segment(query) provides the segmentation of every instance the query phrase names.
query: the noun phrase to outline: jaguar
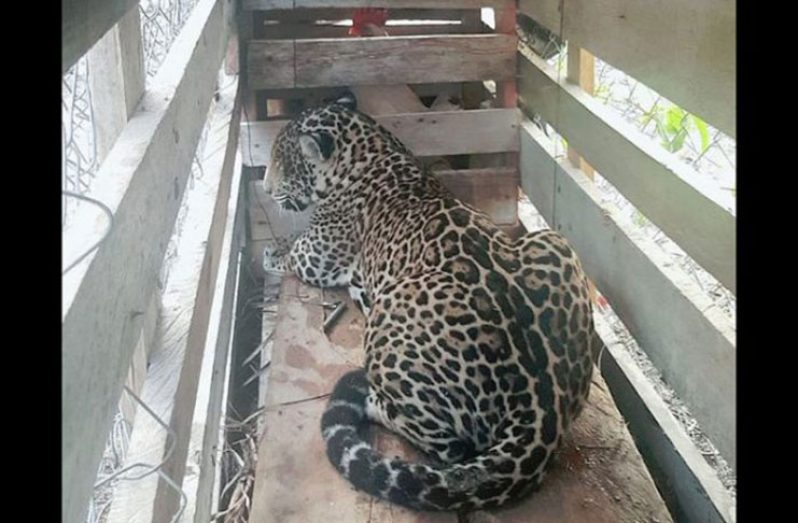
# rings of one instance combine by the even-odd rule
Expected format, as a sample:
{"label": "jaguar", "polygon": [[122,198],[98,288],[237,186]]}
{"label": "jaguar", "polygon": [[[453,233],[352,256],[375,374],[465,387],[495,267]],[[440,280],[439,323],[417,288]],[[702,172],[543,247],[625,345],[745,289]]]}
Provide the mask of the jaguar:
{"label": "jaguar", "polygon": [[[399,139],[358,108],[352,95],[306,110],[286,124],[274,141],[263,187],[282,209],[299,212],[313,206],[309,226],[290,242],[268,247],[264,253],[264,270],[295,274],[307,284],[323,287],[345,286],[366,317],[364,367],[343,374],[334,388],[320,423],[329,461],[354,487],[388,501],[419,510],[462,511],[496,507],[538,489],[555,452],[587,401],[594,366],[602,345],[595,332],[587,281],[578,258],[562,234],[552,230],[533,231],[513,240],[494,225],[486,215],[454,197]],[[366,428],[374,421],[409,441],[427,456],[417,462],[383,455],[371,445]]]}

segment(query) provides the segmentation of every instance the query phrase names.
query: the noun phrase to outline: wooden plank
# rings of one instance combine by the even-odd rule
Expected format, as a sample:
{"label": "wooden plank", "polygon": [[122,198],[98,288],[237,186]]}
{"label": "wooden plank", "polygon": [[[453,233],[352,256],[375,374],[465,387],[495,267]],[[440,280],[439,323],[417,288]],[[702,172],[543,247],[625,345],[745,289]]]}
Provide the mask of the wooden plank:
{"label": "wooden plank", "polygon": [[182,485],[187,498],[186,508],[180,520],[183,523],[208,523],[217,507],[213,506],[216,478],[225,436],[222,415],[227,406],[222,402],[229,376],[230,366],[232,333],[234,326],[234,301],[239,265],[239,255],[244,243],[245,201],[241,183],[241,156],[235,158],[233,176],[224,235],[220,257],[221,261],[217,276],[207,338],[198,380],[197,396],[193,415],[187,455],[186,472]]}
{"label": "wooden plank", "polygon": [[294,41],[294,51],[290,51],[290,42],[285,40],[254,40],[249,43],[248,66],[250,87],[255,88],[316,87],[324,86],[445,82],[512,78],[515,74],[516,37],[510,35],[488,34],[470,35],[430,35],[336,39],[310,39]]}
{"label": "wooden plank", "polygon": [[117,24],[102,37],[88,53],[87,57],[91,73],[88,79],[92,91],[91,101],[93,110],[98,163],[102,163],[133,112],[144,91],[145,78],[141,40],[141,29],[139,9],[130,9]]}
{"label": "wooden plank", "polygon": [[736,446],[735,376],[736,368],[735,328],[731,320],[718,309],[687,274],[676,266],[661,249],[641,232],[621,223],[617,209],[602,202],[590,180],[565,162],[555,162],[552,144],[534,124],[527,120],[521,126],[521,177],[523,190],[548,222],[566,235],[580,256],[586,271],[668,383],[686,404],[727,461],[734,467]]}
{"label": "wooden plank", "polygon": [[138,5],[138,0],[62,0],[62,75],[82,56],[129,11]]}
{"label": "wooden plank", "polygon": [[[481,110],[411,113],[376,116],[376,121],[392,132],[417,156],[437,156],[515,151],[519,150],[518,133],[520,114],[517,109],[485,109]],[[241,143],[244,164],[248,166],[266,166],[270,160],[270,145],[287,120],[273,120],[264,122],[252,122],[243,124]]]}
{"label": "wooden plank", "polygon": [[[201,153],[202,179],[189,188],[185,199],[186,213],[183,229],[178,232],[177,255],[164,288],[156,344],[150,359],[147,378],[140,397],[171,429],[176,437],[170,438],[159,422],[152,416],[138,418],[134,426],[126,456],[126,463],[159,463],[171,451],[161,470],[180,486],[183,482],[194,410],[209,326],[211,307],[214,297],[230,198],[236,157],[239,115],[238,86],[235,80],[218,93],[220,98],[213,110],[206,146]],[[121,482],[117,487],[108,522],[135,522],[168,521],[178,509],[179,494],[154,473],[136,481]]]}
{"label": "wooden plank", "polygon": [[736,0],[673,0],[666,2],[655,0],[570,0],[564,3],[565,13],[559,13],[560,0],[519,0],[519,12],[528,15],[561,37],[577,44],[642,82],[690,112],[694,113],[732,137],[736,137]]}
{"label": "wooden plank", "polygon": [[[293,276],[283,281],[274,342],[264,424],[265,432],[261,439],[250,520],[287,523],[311,521],[344,521],[354,523],[424,523],[461,521],[471,523],[519,523],[531,521],[546,523],[615,523],[621,521],[657,521],[665,523],[671,519],[600,376],[596,376],[588,404],[573,428],[571,435],[554,460],[540,491],[523,501],[495,511],[468,514],[416,512],[383,502],[352,489],[327,461],[318,425],[328,395],[336,381],[347,370],[362,364],[362,342],[364,319],[352,305],[327,339],[322,333],[323,310],[314,304],[324,301],[349,300],[345,293],[324,291],[302,284]],[[373,441],[382,452],[412,459],[423,459],[404,442],[377,427],[372,427]]]}
{"label": "wooden plank", "polygon": [[486,213],[497,226],[512,226],[517,224],[518,190],[519,179],[517,167],[497,167],[493,168],[454,170],[439,170],[434,173],[448,189],[459,199]]}
{"label": "wooden plank", "polygon": [[502,0],[348,0],[344,2],[337,0],[243,0],[242,7],[248,10],[304,9],[335,8],[345,5],[348,7],[359,8],[365,7],[378,8],[406,9],[410,8],[423,9],[458,9],[488,7],[497,7],[502,4]]}
{"label": "wooden plank", "polygon": [[82,522],[105,443],[139,334],[148,299],[155,288],[157,277],[212,96],[217,72],[224,54],[227,37],[227,3],[221,0],[201,0],[173,45],[152,85],[98,172],[89,195],[103,202],[115,216],[109,229],[107,216],[91,205],[82,205],[64,233],[64,268],[101,237],[105,238],[97,248],[63,277],[62,322],[62,521]]}
{"label": "wooden plank", "polygon": [[627,351],[614,335],[611,328],[600,315],[595,315],[596,327],[605,343],[606,348],[600,359],[602,373],[617,405],[662,495],[677,521],[700,521],[710,523],[730,523],[736,521],[736,511],[734,502],[698,449],[672,414],[649,380],[635,363]]}
{"label": "wooden plank", "polygon": [[575,86],[563,81],[558,83],[556,72],[539,58],[531,54],[519,60],[521,98],[526,104],[550,123],[608,180],[649,219],[661,229],[703,267],[734,293],[736,289],[736,224],[733,198],[626,122],[622,118]]}

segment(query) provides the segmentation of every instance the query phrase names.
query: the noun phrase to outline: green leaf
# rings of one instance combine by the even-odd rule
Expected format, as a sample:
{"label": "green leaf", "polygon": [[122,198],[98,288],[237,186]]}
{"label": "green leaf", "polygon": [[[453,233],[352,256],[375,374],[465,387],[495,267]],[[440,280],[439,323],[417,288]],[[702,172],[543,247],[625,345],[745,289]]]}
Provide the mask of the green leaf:
{"label": "green leaf", "polygon": [[661,119],[655,119],[656,129],[661,139],[662,145],[668,150],[671,140],[666,128],[660,120]]}
{"label": "green leaf", "polygon": [[666,127],[669,133],[673,135],[677,135],[681,129],[687,126],[688,121],[685,117],[687,113],[679,107],[674,105],[669,108],[666,114]]}
{"label": "green leaf", "polygon": [[686,128],[679,129],[679,131],[670,143],[669,150],[674,153],[679,151],[683,146],[686,138],[688,134]]}
{"label": "green leaf", "polygon": [[707,123],[697,116],[695,115],[690,115],[695,124],[699,132],[701,140],[701,151],[702,153],[706,151],[710,144],[709,133]]}

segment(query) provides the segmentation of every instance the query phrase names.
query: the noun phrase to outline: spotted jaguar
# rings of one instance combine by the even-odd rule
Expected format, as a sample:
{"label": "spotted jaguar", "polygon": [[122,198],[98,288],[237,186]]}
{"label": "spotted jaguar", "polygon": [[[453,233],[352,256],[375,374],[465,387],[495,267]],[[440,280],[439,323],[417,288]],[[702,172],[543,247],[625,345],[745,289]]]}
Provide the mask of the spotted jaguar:
{"label": "spotted jaguar", "polygon": [[[397,504],[420,510],[467,510],[496,507],[538,489],[555,450],[586,402],[601,342],[595,333],[586,277],[575,254],[561,234],[551,230],[532,232],[513,240],[497,228],[485,214],[456,199],[392,133],[358,110],[352,96],[302,112],[281,130],[273,146],[263,188],[283,209],[298,211],[313,206],[309,227],[291,243],[265,249],[264,270],[294,274],[309,284],[322,287],[345,286],[366,316],[364,366],[339,378],[320,423],[330,463],[357,488]],[[429,458],[415,463],[384,455],[373,448],[364,430],[373,421],[406,438]]]}

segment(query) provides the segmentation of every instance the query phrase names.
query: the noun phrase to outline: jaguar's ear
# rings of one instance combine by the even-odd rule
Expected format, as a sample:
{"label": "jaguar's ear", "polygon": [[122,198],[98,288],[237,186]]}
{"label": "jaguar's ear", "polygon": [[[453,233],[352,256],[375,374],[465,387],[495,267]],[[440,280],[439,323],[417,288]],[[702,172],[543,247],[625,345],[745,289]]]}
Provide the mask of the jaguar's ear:
{"label": "jaguar's ear", "polygon": [[357,109],[357,99],[351,91],[347,91],[347,92],[338,98],[335,103],[343,106],[353,111]]}
{"label": "jaguar's ear", "polygon": [[302,133],[299,138],[301,150],[304,156],[310,160],[317,162],[325,162],[329,160],[332,154],[334,147],[334,139],[329,133],[322,131],[316,131],[314,132]]}

